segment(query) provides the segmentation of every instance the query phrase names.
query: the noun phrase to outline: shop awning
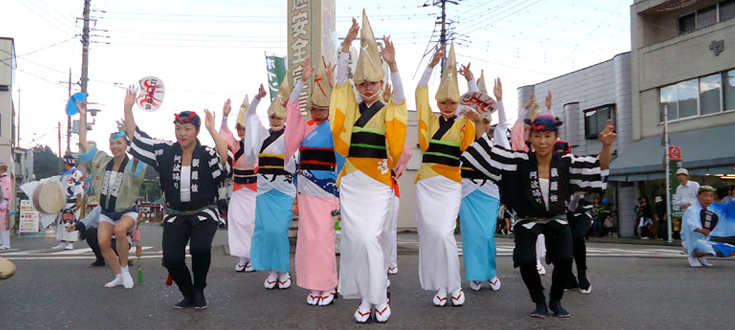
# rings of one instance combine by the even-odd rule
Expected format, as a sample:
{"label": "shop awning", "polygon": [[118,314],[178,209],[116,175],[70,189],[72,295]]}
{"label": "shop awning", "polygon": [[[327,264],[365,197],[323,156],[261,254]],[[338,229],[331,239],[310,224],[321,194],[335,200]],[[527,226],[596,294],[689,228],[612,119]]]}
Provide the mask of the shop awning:
{"label": "shop awning", "polygon": [[[690,175],[709,175],[735,173],[735,142],[735,124],[673,134],[669,135],[671,145],[680,147],[683,159],[681,165],[689,170]],[[647,138],[634,142],[629,146],[611,163],[609,180],[627,182],[663,179],[665,175],[664,159],[665,155],[661,136]]]}

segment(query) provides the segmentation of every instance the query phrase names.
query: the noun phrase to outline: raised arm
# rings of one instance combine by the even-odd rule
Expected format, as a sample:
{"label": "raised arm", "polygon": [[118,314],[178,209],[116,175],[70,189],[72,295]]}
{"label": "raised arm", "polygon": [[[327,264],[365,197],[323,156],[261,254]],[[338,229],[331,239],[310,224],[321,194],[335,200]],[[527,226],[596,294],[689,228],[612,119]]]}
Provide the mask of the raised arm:
{"label": "raised arm", "polygon": [[611,161],[612,155],[612,145],[615,140],[617,136],[614,130],[614,126],[612,124],[612,120],[608,119],[607,124],[604,130],[598,135],[598,139],[602,142],[603,146],[602,150],[599,156],[600,158],[600,169],[604,170],[608,169]]}
{"label": "raised arm", "polygon": [[428,83],[433,71],[433,68],[440,62],[444,55],[444,52],[437,46],[433,57],[421,78],[416,88],[415,96],[415,100],[420,122],[419,127],[419,144],[422,151],[427,151],[431,137],[429,131],[431,124],[438,120],[437,116],[433,114],[430,106],[428,86]]}
{"label": "raised arm", "polygon": [[133,111],[133,106],[135,102],[136,94],[135,88],[131,87],[126,92],[124,103],[124,118],[125,130],[129,140],[133,141],[135,131],[137,126],[134,118]]}
{"label": "raised arm", "polygon": [[337,65],[337,75],[336,79],[337,87],[343,86],[348,80],[348,63],[351,43],[356,39],[359,31],[359,26],[357,22],[356,18],[352,17],[352,25],[349,30],[344,40],[341,45],[341,49]]}
{"label": "raised arm", "polygon": [[465,66],[466,65],[461,65],[459,72],[459,74],[465,77],[467,81],[468,87],[468,92],[479,92],[479,88],[472,72],[470,68],[471,63],[469,63]]}
{"label": "raised arm", "polygon": [[87,140],[86,116],[86,110],[87,101],[82,101],[80,102],[76,102],[77,107],[79,110],[80,118],[79,131],[78,136],[79,134],[79,142],[80,146],[83,150],[88,151],[89,149],[89,144]]}
{"label": "raised arm", "polygon": [[[299,97],[306,83],[315,71],[315,67],[310,66],[310,57],[307,57],[304,64],[301,76],[292,92],[287,105],[287,116],[284,137],[286,147],[285,150],[285,159],[288,160],[297,151],[303,140],[306,130],[306,122],[299,109]],[[316,84],[313,85],[316,89]]]}
{"label": "raised arm", "polygon": [[210,134],[215,143],[215,147],[219,155],[223,162],[228,162],[228,150],[227,143],[220,135],[217,131],[215,127],[215,114],[207,109],[205,109],[205,126]]}

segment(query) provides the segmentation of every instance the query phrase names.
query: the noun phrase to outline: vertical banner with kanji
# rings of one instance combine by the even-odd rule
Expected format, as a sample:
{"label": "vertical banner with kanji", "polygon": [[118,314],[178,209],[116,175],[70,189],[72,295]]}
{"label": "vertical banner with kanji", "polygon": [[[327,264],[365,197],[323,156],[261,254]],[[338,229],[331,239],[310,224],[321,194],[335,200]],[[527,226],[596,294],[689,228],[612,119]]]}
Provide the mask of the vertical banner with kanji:
{"label": "vertical banner with kanji", "polygon": [[272,55],[273,56],[266,55],[266,63],[268,79],[268,83],[270,95],[270,99],[273,100],[276,96],[281,83],[283,80],[286,74],[285,58]]}

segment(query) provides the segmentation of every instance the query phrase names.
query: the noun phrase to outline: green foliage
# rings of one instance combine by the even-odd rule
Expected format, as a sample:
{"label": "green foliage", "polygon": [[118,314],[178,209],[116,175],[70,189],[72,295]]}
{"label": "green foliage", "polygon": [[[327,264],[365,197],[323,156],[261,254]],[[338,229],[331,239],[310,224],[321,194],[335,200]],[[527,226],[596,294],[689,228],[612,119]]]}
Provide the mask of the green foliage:
{"label": "green foliage", "polygon": [[34,154],[33,161],[34,159],[33,168],[36,180],[40,180],[46,178],[59,174],[61,167],[61,158],[54,154],[50,147],[38,145],[32,148]]}

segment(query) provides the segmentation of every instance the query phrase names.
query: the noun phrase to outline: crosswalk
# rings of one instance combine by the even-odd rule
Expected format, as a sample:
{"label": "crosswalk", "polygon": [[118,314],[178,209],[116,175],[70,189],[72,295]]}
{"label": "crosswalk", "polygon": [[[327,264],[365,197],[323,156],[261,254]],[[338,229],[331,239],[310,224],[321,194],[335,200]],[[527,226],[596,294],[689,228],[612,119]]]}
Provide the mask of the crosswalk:
{"label": "crosswalk", "polygon": [[[15,248],[0,251],[0,257],[1,257],[11,260],[42,260],[55,259],[59,260],[68,259],[85,259],[94,258],[94,255],[91,249],[87,247],[88,248],[80,248],[72,250],[65,250],[39,249],[24,250]],[[153,258],[162,258],[162,250],[153,250],[153,246],[142,246],[143,254],[140,259]],[[135,258],[135,250],[131,248],[131,257]]]}
{"label": "crosswalk", "polygon": [[[640,245],[631,245],[622,247],[618,245],[605,246],[605,244],[597,244],[593,246],[587,246],[586,251],[588,257],[648,257],[671,258],[685,257],[682,248]],[[514,247],[514,243],[510,242],[497,242],[496,246],[497,256],[512,256]],[[399,250],[402,247],[408,249],[418,249],[419,241],[398,241]],[[461,256],[462,254],[462,245],[461,241],[457,241],[458,249]]]}

